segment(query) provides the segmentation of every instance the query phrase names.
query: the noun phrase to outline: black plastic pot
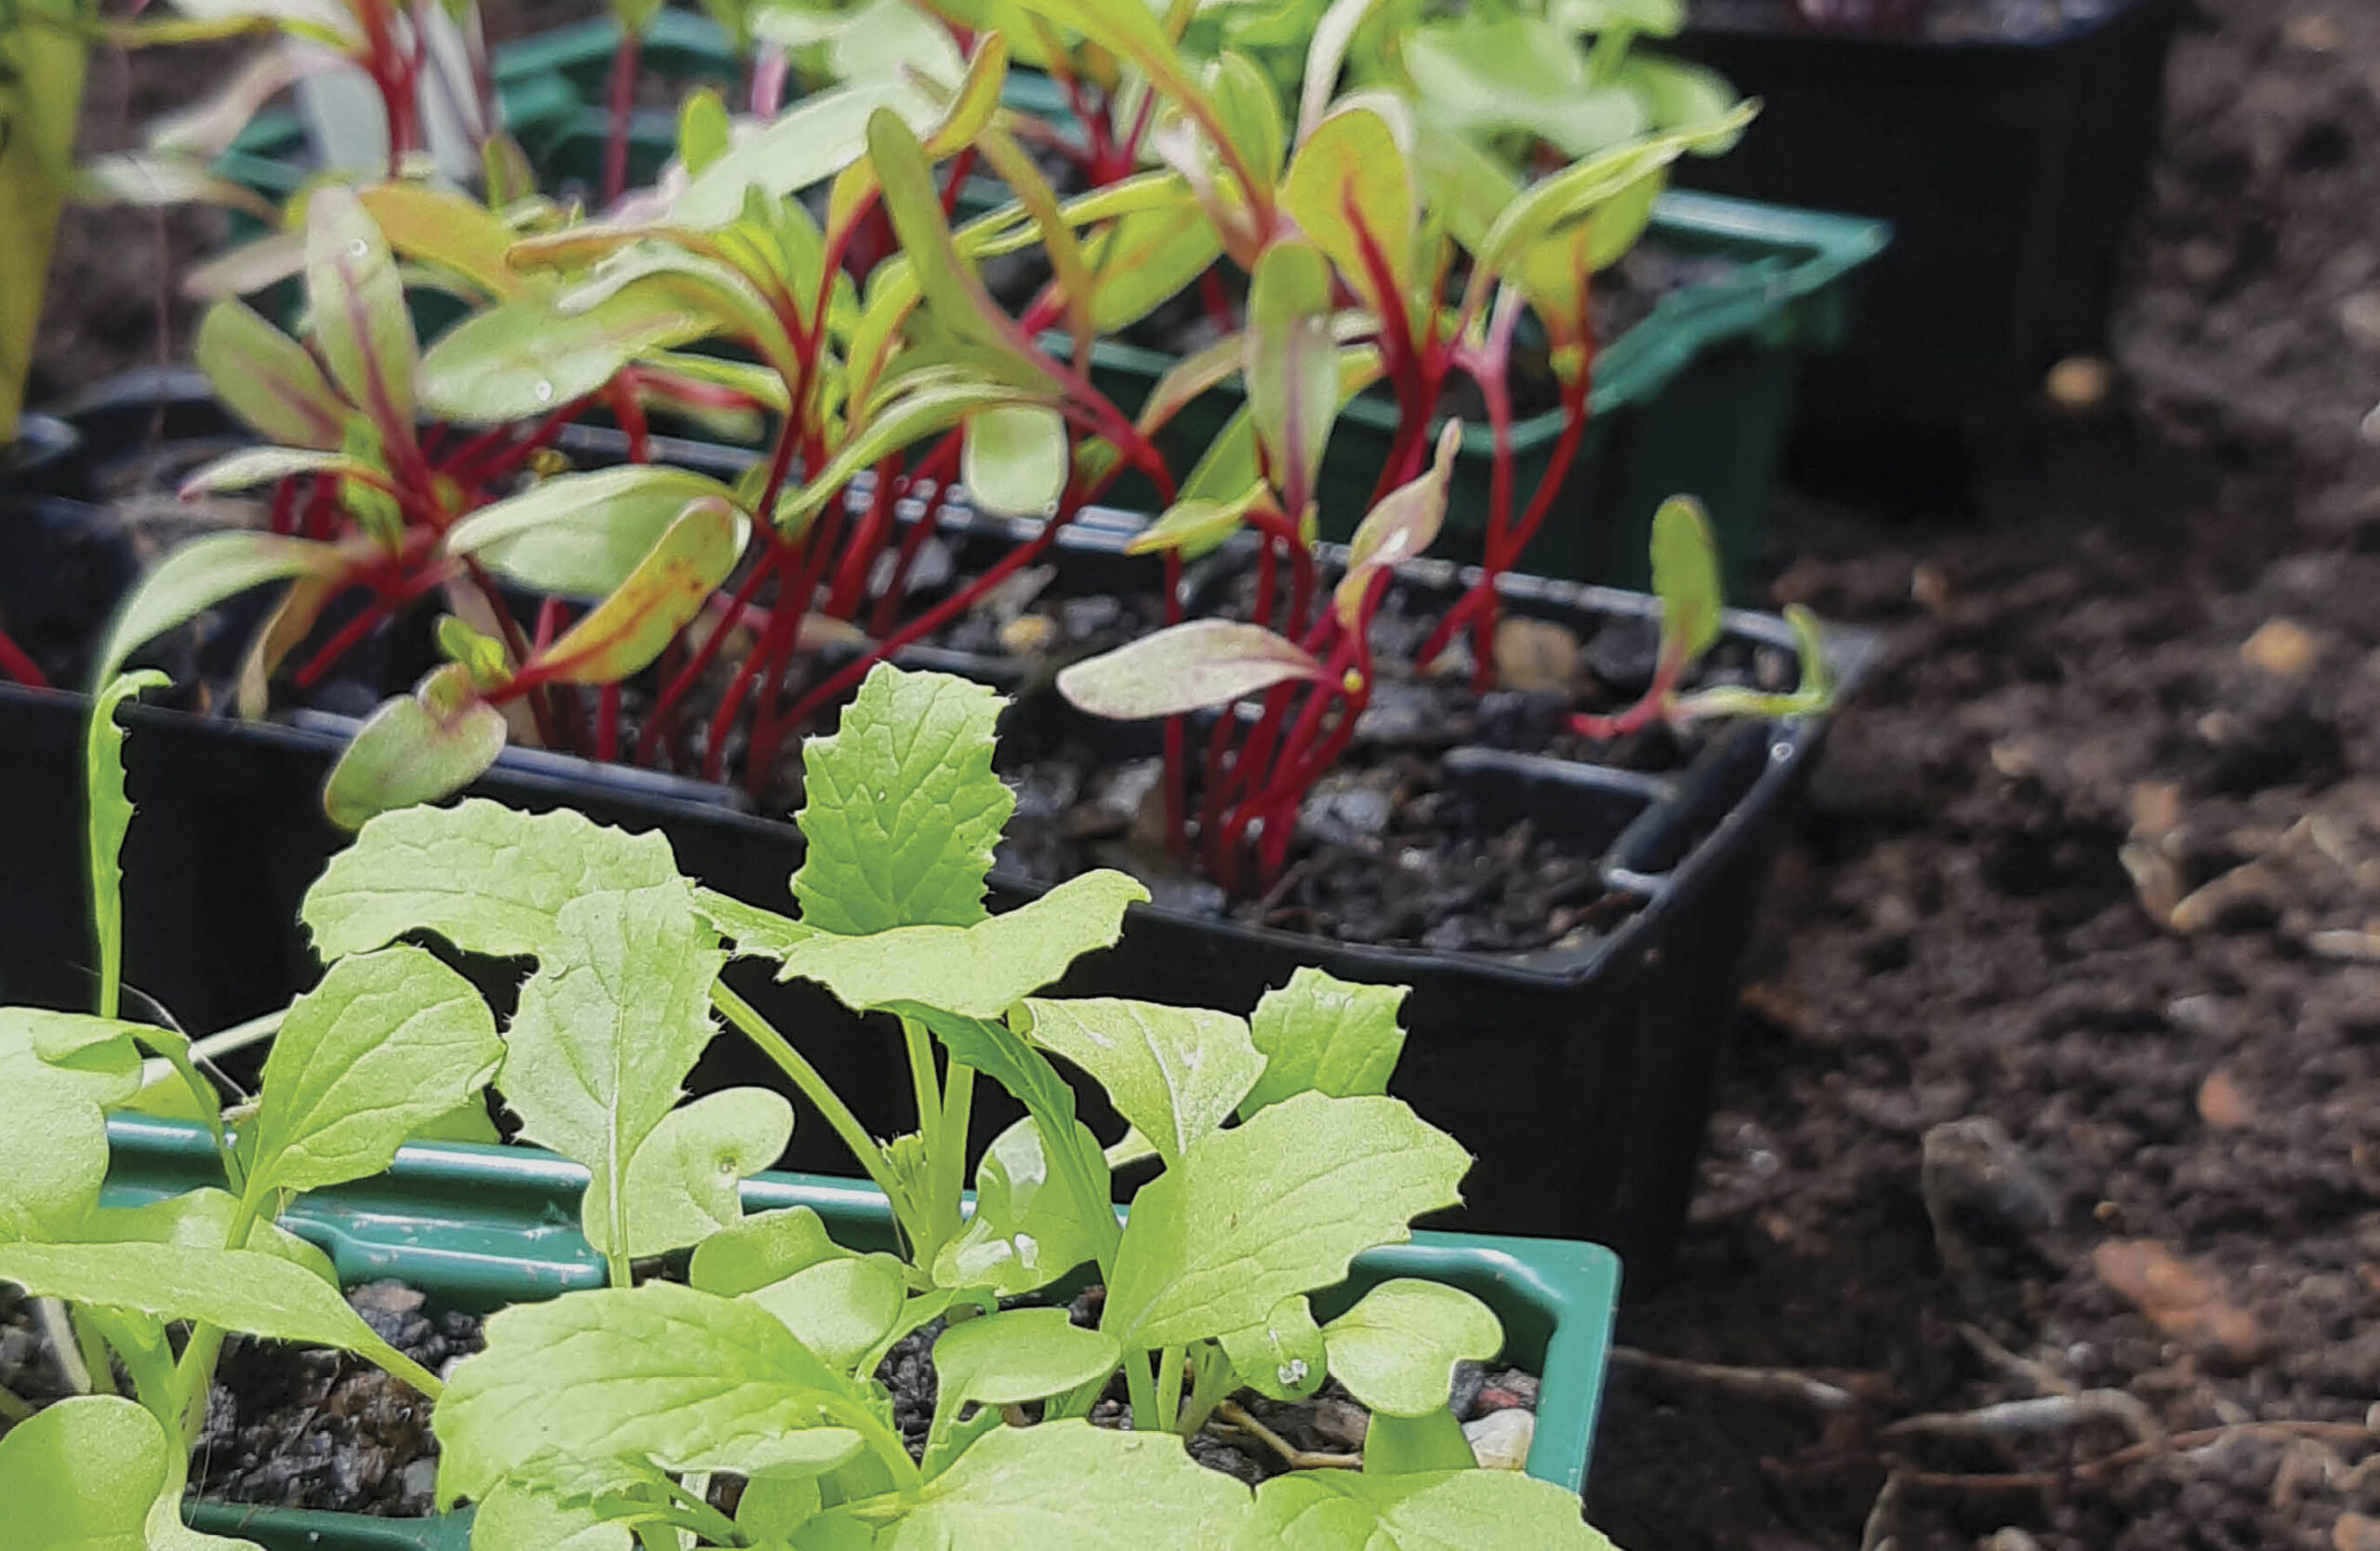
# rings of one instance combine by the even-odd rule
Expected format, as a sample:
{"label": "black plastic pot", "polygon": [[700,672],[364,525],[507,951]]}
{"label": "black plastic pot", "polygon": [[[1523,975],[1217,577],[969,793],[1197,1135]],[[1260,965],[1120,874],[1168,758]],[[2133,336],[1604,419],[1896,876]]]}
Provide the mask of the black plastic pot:
{"label": "black plastic pot", "polygon": [[31,496],[85,497],[89,494],[88,470],[78,432],[73,423],[50,415],[28,413],[20,417],[16,440],[0,445],[0,503]]}
{"label": "black plastic pot", "polygon": [[2103,351],[2121,245],[2158,138],[2164,58],[2184,0],[2100,0],[2040,7],[2036,18],[1979,37],[1946,33],[1949,6],[1918,35],[1866,35],[1794,26],[1789,0],[1705,0],[1673,50],[1714,68],[1764,106],[1758,124],[1726,155],[1681,163],[1680,183],[1718,192],[1882,218],[1894,227],[1894,244],[1861,277],[1855,331],[1844,351],[1809,361],[1802,388],[1804,450],[1873,466],[1879,426],[1987,450],[2017,429],[2047,367],[2069,352]]}

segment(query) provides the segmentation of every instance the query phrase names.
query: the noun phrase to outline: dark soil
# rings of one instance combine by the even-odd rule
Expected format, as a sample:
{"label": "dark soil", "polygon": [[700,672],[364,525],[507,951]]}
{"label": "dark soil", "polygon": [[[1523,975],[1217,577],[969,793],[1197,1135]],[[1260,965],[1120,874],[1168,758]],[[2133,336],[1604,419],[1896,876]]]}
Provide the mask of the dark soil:
{"label": "dark soil", "polygon": [[2082,30],[2113,15],[2139,0],[1689,0],[1690,26],[1713,30],[1792,33],[1816,31],[1891,38],[1921,38],[1933,43],[2029,43]]}
{"label": "dark soil", "polygon": [[[2176,1551],[2380,1545],[2380,1433],[2367,1431],[2380,1379],[2380,460],[2356,431],[2380,395],[2380,266],[2368,215],[2380,198],[2380,14],[2360,6],[2210,0],[2212,25],[2176,46],[2166,146],[2119,332],[2120,397],[2096,419],[2066,425],[1980,522],[1891,527],[1844,512],[1802,511],[1777,594],[1889,632],[1888,664],[1836,733],[1802,839],[1782,866],[1674,1284],[1622,1316],[1631,1348],[1734,1370],[1686,1373],[1622,1353],[1597,1450],[1590,1514],[1623,1544],[1688,1551],[1844,1547]],[[2021,1399],[2032,1409],[1959,1424],[1895,1422]]]}

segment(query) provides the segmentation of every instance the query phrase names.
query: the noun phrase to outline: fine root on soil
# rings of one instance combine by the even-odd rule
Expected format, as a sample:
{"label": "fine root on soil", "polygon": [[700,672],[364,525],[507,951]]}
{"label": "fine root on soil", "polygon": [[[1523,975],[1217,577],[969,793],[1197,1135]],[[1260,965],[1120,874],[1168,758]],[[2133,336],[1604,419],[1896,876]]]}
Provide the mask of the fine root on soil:
{"label": "fine root on soil", "polygon": [[1255,1418],[1235,1401],[1226,1399],[1216,1406],[1216,1418],[1257,1439],[1279,1456],[1292,1469],[1360,1469],[1364,1459],[1360,1453],[1329,1453],[1302,1450]]}

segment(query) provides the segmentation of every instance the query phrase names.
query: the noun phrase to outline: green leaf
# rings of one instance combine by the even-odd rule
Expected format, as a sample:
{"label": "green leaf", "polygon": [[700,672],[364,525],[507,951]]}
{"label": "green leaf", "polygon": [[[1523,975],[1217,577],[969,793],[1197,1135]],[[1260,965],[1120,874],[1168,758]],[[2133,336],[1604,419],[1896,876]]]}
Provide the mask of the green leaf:
{"label": "green leaf", "polygon": [[1047,517],[1054,513],[1064,488],[1071,461],[1065,422],[1056,410],[1035,404],[1012,404],[983,409],[966,418],[960,477],[972,502],[982,510],[1007,515]]}
{"label": "green leaf", "polygon": [[445,808],[416,808],[371,819],[309,889],[298,911],[324,961],[381,947],[408,930],[430,930],[465,951],[496,957],[542,956],[556,943],[558,914],[575,898],[598,892],[642,889],[676,881],[679,873],[668,838],[657,831],[639,835],[599,825],[569,808],[533,815],[482,798]]}
{"label": "green leaf", "polygon": [[1157,1348],[1240,1331],[1265,1319],[1284,1297],[1331,1286],[1343,1277],[1355,1253],[1408,1238],[1411,1217],[1455,1204],[1470,1157],[1453,1139],[1421,1122],[1403,1102],[1384,1097],[1335,1098],[1307,1093],[1267,1107],[1237,1127],[1213,1133],[1193,1145],[1182,1163],[1142,1188],[1135,1200],[1113,1273],[1103,1327],[1112,1329],[1129,1348]]}
{"label": "green leaf", "polygon": [[71,1232],[96,1204],[110,1162],[104,1107],[126,1103],[139,1090],[142,1064],[128,1024],[89,1015],[13,1007],[0,1009],[0,1091],[7,1094],[17,1112],[0,1132],[0,1239],[57,1237]]}
{"label": "green leaf", "polygon": [[[591,472],[562,474],[540,482],[525,492],[481,509],[448,529],[445,545],[450,554],[475,554],[496,573],[536,590],[570,596],[602,597],[623,586],[689,503],[707,497],[728,500],[727,486],[698,473],[661,466],[630,464]],[[734,544],[740,553],[749,531],[748,519],[733,508]]]}
{"label": "green leaf", "polygon": [[1484,139],[1514,130],[1543,139],[1572,158],[1592,154],[1643,132],[1650,121],[1636,94],[1623,86],[1594,85],[1587,62],[1564,31],[1541,16],[1474,14],[1413,29],[1401,40],[1400,58],[1425,113],[1467,134]]}
{"label": "green leaf", "polygon": [[481,697],[467,668],[450,662],[431,670],[414,694],[386,700],[356,731],[326,778],[323,794],[324,813],[337,827],[352,830],[378,814],[450,796],[485,771],[503,750],[509,735],[502,710]]}
{"label": "green leaf", "polygon": [[756,185],[774,197],[791,194],[837,174],[866,151],[868,116],[880,107],[890,107],[913,126],[932,123],[938,112],[919,86],[900,78],[849,83],[808,97],[757,135],[726,152],[705,168],[672,204],[671,219],[693,227],[722,226],[742,214],[746,189]]}
{"label": "green leaf", "polygon": [[[240,1212],[238,1200],[220,1188],[204,1186],[135,1207],[104,1207],[91,1213],[73,1236],[80,1242],[138,1242],[174,1244],[218,1251],[227,1244]],[[319,1247],[268,1220],[252,1221],[245,1249],[271,1254],[301,1266],[331,1287],[339,1281],[333,1263]]]}
{"label": "green leaf", "polygon": [[1739,133],[1755,113],[1757,104],[1746,104],[1719,122],[1696,128],[1629,142],[1597,156],[1576,163],[1527,188],[1500,214],[1476,248],[1473,285],[1483,285],[1501,274],[1514,256],[1567,225],[1590,217],[1596,209],[1646,179],[1655,178],[1687,151],[1721,142]]}
{"label": "green leaf", "polygon": [[192,340],[192,358],[222,403],[239,418],[275,444],[330,451],[339,449],[350,408],[330,385],[310,352],[243,302],[230,298],[210,306]]}
{"label": "green leaf", "polygon": [[125,732],[116,720],[117,708],[144,689],[164,687],[171,681],[162,672],[145,669],[113,676],[94,696],[86,736],[86,792],[89,808],[86,828],[87,863],[94,932],[99,956],[98,1011],[102,1017],[114,1017],[119,1006],[122,955],[121,851],[135,810],[126,792],[123,750]]}
{"label": "green leaf", "polygon": [[1305,1399],[1318,1391],[1328,1374],[1326,1349],[1322,1332],[1314,1320],[1308,1299],[1302,1294],[1284,1298],[1263,1321],[1241,1330],[1224,1332],[1219,1339],[1238,1377],[1259,1392],[1276,1400],[1291,1401]]}
{"label": "green leaf", "polygon": [[1223,252],[1223,238],[1183,184],[1176,207],[1132,211],[1123,215],[1084,244],[1085,258],[1095,278],[1091,298],[1091,323],[1102,333],[1114,334],[1140,321],[1178,294],[1213,266]]}
{"label": "green leaf", "polygon": [[1672,714],[1681,722],[1723,716],[1779,718],[1822,714],[1834,705],[1837,690],[1823,629],[1814,614],[1801,604],[1786,604],[1783,613],[1794,634],[1801,672],[1800,683],[1792,694],[1765,693],[1735,684],[1717,684],[1677,698]]}
{"label": "green leaf", "polygon": [[1719,639],[1723,629],[1724,590],[1714,539],[1701,504],[1690,497],[1677,496],[1663,502],[1654,516],[1651,545],[1653,588],[1661,603],[1661,661],[1682,669],[1695,662]]}
{"label": "green leaf", "polygon": [[686,885],[676,879],[650,888],[587,895],[563,904],[555,917],[553,937],[541,948],[541,968],[522,988],[519,1007],[506,1033],[507,1054],[498,1085],[522,1123],[522,1135],[586,1166],[601,1185],[590,1185],[581,1213],[587,1237],[599,1250],[616,1256],[630,1253],[623,1186],[632,1156],[675,1106],[681,1084],[714,1032],[707,995],[724,957],[693,909]]}
{"label": "green leaf", "polygon": [[808,1478],[764,1478],[747,1481],[737,1507],[735,1523],[756,1544],[766,1545],[779,1540],[789,1544],[796,1531],[820,1511],[821,1493],[816,1480]]}
{"label": "green leaf", "polygon": [[1311,654],[1263,626],[1223,619],[1196,619],[1160,629],[1095,657],[1069,665],[1057,675],[1057,687],[1071,704],[1091,714],[1122,721],[1171,716],[1221,706],[1283,683],[1322,680],[1324,668]]}
{"label": "green leaf", "polygon": [[747,904],[709,889],[698,887],[694,890],[695,908],[721,936],[729,940],[736,956],[781,959],[798,944],[815,935],[813,930],[790,918]]}
{"label": "green leaf", "polygon": [[[773,1165],[783,1153],[794,1128],[790,1102],[772,1090],[739,1086],[711,1093],[669,1111],[638,1145],[628,1160],[626,1177],[626,1254],[638,1257],[660,1254],[696,1244],[742,1218],[740,1182]],[[583,1208],[589,1225],[610,1222],[605,1176],[598,1173],[590,1182]],[[589,1236],[600,1251],[607,1246]]]}
{"label": "green leaf", "polygon": [[602,684],[616,683],[646,667],[700,612],[739,561],[749,524],[738,508],[722,496],[703,496],[686,504],[631,572],[594,608],[524,667],[560,683]]}
{"label": "green leaf", "polygon": [[968,1403],[999,1407],[1037,1400],[1064,1393],[1113,1372],[1122,1355],[1112,1336],[1073,1324],[1066,1308],[1038,1307],[1004,1310],[948,1327],[937,1339],[932,1351],[938,1385],[932,1430],[942,1434]]}
{"label": "green leaf", "polygon": [[311,472],[350,474],[373,472],[370,467],[339,452],[296,448],[270,447],[241,452],[215,460],[186,477],[177,492],[186,501],[204,494],[233,491],[276,483],[293,475]]}
{"label": "green leaf", "polygon": [[278,1191],[307,1191],[366,1177],[383,1172],[418,1128],[459,1107],[483,1089],[506,1054],[489,1010],[470,983],[419,948],[398,946],[337,961],[318,985],[290,1005],[264,1065],[248,1185],[250,1200],[265,1203]]}
{"label": "green leaf", "polygon": [[653,351],[703,338],[719,328],[718,310],[689,287],[639,283],[626,286],[581,310],[565,309],[546,297],[522,298],[474,314],[435,341],[421,362],[419,385],[423,405],[439,416],[467,423],[494,424],[547,415],[608,386],[623,368]]}
{"label": "green leaf", "polygon": [[1516,1473],[1465,1469],[1435,1474],[1385,1476],[1341,1471],[1301,1471],[1272,1478],[1258,1488],[1253,1518],[1238,1544],[1245,1551],[1450,1551],[1457,1547],[1525,1546],[1551,1551],[1613,1551],[1609,1541],[1581,1521],[1578,1493]]}
{"label": "green leaf", "polygon": [[365,415],[387,444],[410,444],[414,433],[417,346],[393,253],[352,190],[332,182],[315,188],[307,201],[306,280],[314,339],[333,380]]}
{"label": "green leaf", "polygon": [[990,298],[970,259],[957,247],[945,217],[925,149],[895,113],[879,108],[867,126],[869,162],[880,184],[883,204],[927,306],[936,322],[955,338],[1019,362],[1028,373],[1043,370],[1027,357],[1021,330]]}
{"label": "green leaf", "polygon": [[1005,701],[990,689],[942,673],[913,673],[881,663],[870,670],[831,736],[811,738],[804,747],[805,805],[795,816],[806,842],[806,857],[791,882],[804,925],[852,936],[916,925],[966,926],[984,919],[983,893],[994,845],[1014,805],[1014,796],[991,770],[995,722]]}
{"label": "green leaf", "polygon": [[99,683],[111,680],[133,649],[206,609],[253,588],[299,576],[334,577],[349,568],[349,555],[337,545],[240,529],[205,535],[176,547],[140,583],[112,621],[99,660]]}
{"label": "green leaf", "polygon": [[1240,151],[1255,177],[1277,183],[1286,158],[1287,138],[1279,90],[1258,65],[1244,54],[1226,50],[1216,60],[1208,81],[1215,109],[1226,134]]}
{"label": "green leaf", "polygon": [[905,1268],[900,1259],[886,1253],[857,1255],[843,1253],[803,1268],[770,1285],[746,1294],[747,1300],[769,1311],[831,1368],[845,1372],[880,1342],[902,1314],[906,1292]]}
{"label": "green leaf", "polygon": [[1095,1079],[1118,1113],[1147,1138],[1170,1167],[1180,1166],[1188,1148],[1228,1119],[1258,1078],[1265,1060],[1250,1039],[1248,1022],[1231,1014],[1205,1009],[1174,1007],[1118,999],[1081,999],[1065,1001],[1026,1000],[1032,1025],[1023,1031],[1033,1043],[1068,1061]]}
{"label": "green leaf", "polygon": [[1252,1514],[1249,1493],[1237,1481],[1195,1464],[1179,1438],[1169,1434],[1116,1431],[1071,1419],[1024,1428],[996,1427],[925,1486],[916,1505],[879,1544],[883,1551],[941,1551],[946,1547],[1066,1546],[1072,1551],[1144,1551],[1151,1545],[1226,1545]]}
{"label": "green leaf", "polygon": [[819,981],[853,1010],[865,1011],[914,1001],[965,1017],[998,1018],[1019,1000],[1061,977],[1076,958],[1116,942],[1127,906],[1148,898],[1145,887],[1125,874],[1104,868],[1070,879],[1018,908],[966,927],[933,925],[896,928],[856,938],[820,932],[787,948],[779,977]]}
{"label": "green leaf", "polygon": [[1411,1417],[1382,1412],[1369,1416],[1363,1440],[1363,1471],[1374,1476],[1406,1476],[1449,1470],[1471,1470],[1479,1463],[1461,1423],[1446,1406]]}
{"label": "green leaf", "polygon": [[1249,405],[1261,448],[1291,509],[1302,510],[1310,500],[1339,404],[1337,351],[1331,334],[1331,275],[1320,250],[1302,242],[1272,244],[1260,258],[1250,283],[1245,370]]}
{"label": "green leaf", "polygon": [[656,1280],[636,1288],[582,1291],[499,1311],[485,1323],[486,1349],[458,1366],[436,1409],[434,1426],[442,1445],[438,1491],[442,1505],[481,1496],[506,1478],[535,1485],[543,1461],[647,1460],[666,1469],[801,1474],[834,1468],[857,1452],[863,1440],[847,1427],[823,1424],[826,1412],[853,1407],[854,1392],[777,1319],[754,1304]]}
{"label": "green leaf", "polygon": [[730,149],[733,131],[732,118],[717,89],[704,86],[688,94],[681,107],[678,123],[679,159],[691,176],[699,176]]}
{"label": "green leaf", "polygon": [[[1614,73],[1614,82],[1637,97],[1653,126],[1661,129],[1699,129],[1726,122],[1741,100],[1723,76],[1705,66],[1676,59],[1633,53]],[[1719,139],[1692,148],[1695,155],[1716,155],[1731,150],[1742,132],[1739,126]]]}
{"label": "green leaf", "polygon": [[358,201],[391,248],[401,257],[447,272],[486,297],[501,298],[522,295],[527,282],[508,261],[515,232],[499,213],[456,191],[417,181],[389,181],[356,190]]}
{"label": "green leaf", "polygon": [[746,1217],[720,1228],[696,1246],[689,1270],[689,1283],[702,1291],[731,1297],[755,1292],[824,1261],[847,1256],[850,1253],[835,1243],[814,1208],[800,1206]]}
{"label": "green leaf", "polygon": [[852,432],[816,474],[780,500],[773,518],[781,526],[804,522],[831,501],[844,498],[853,475],[892,453],[957,426],[1009,407],[1030,408],[1041,401],[1011,384],[991,380],[936,378],[919,384],[875,408],[867,419]]}
{"label": "green leaf", "polygon": [[1459,1360],[1487,1361],[1501,1350],[1504,1334],[1495,1314],[1471,1293],[1442,1283],[1398,1278],[1374,1287],[1352,1308],[1324,1327],[1331,1374],[1372,1412],[1411,1417],[1447,1406],[1455,1366]]}
{"label": "green leaf", "polygon": [[178,1516],[185,1471],[178,1440],[169,1440],[159,1420],[137,1403],[114,1395],[73,1397],[57,1402],[0,1436],[0,1501],[7,1504],[13,1541],[44,1551],[257,1551],[253,1542],[200,1535],[181,1528]]}
{"label": "green leaf", "polygon": [[472,1545],[508,1551],[633,1551],[635,1531],[591,1505],[567,1504],[554,1494],[508,1483],[497,1486],[474,1506],[471,1532]]}
{"label": "green leaf", "polygon": [[1259,481],[1231,501],[1197,498],[1177,501],[1154,523],[1132,537],[1124,547],[1128,555],[1179,550],[1185,561],[1198,558],[1225,543],[1242,525],[1247,513],[1268,497],[1268,487]]}
{"label": "green leaf", "polygon": [[1405,1040],[1397,1016],[1408,988],[1344,982],[1311,965],[1297,968],[1287,986],[1266,991],[1250,1019],[1251,1038],[1266,1059],[1263,1073],[1239,1107],[1242,1118],[1298,1093],[1313,1091],[1338,1097],[1384,1094]]}
{"label": "green leaf", "polygon": [[166,1243],[53,1244],[22,1242],[0,1245],[0,1280],[18,1284],[30,1294],[126,1309],[158,1319],[196,1320],[260,1338],[333,1347],[361,1355],[431,1397],[440,1389],[437,1380],[378,1337],[337,1291],[308,1267],[266,1252]]}
{"label": "green leaf", "polygon": [[1435,538],[1444,517],[1455,457],[1461,447],[1461,421],[1449,418],[1442,429],[1432,468],[1388,493],[1366,516],[1349,541],[1346,568],[1333,597],[1342,624],[1350,630],[1356,628],[1361,603],[1374,574],[1421,554]]}
{"label": "green leaf", "polygon": [[[1281,207],[1328,256],[1349,285],[1375,313],[1405,307],[1405,294],[1411,283],[1416,209],[1411,173],[1395,131],[1374,105],[1355,105],[1334,111],[1301,144],[1281,189]],[[1350,204],[1377,245],[1396,289],[1395,296],[1379,297],[1363,258]]]}
{"label": "green leaf", "polygon": [[1113,1233],[1114,1209],[1107,1196],[1109,1172],[1089,1129],[1070,1121],[1081,1167],[1096,1182],[1095,1193],[1088,1199],[1045,1155],[1040,1124],[1029,1116],[1004,1130],[991,1144],[977,1165],[975,1210],[964,1228],[937,1253],[932,1271],[937,1284],[959,1289],[989,1287],[1004,1296],[1018,1296],[1047,1285],[1078,1266],[1093,1260]]}

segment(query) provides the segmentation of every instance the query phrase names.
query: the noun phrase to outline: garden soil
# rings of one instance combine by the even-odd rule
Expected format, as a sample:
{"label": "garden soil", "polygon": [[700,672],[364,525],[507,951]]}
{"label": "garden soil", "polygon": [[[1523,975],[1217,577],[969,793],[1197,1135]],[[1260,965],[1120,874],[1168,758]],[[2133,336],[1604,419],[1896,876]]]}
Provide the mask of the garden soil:
{"label": "garden soil", "polygon": [[[1637,1551],[2380,1548],[2380,451],[2360,436],[2380,396],[2380,10],[2358,0],[2206,0],[2175,53],[2166,147],[2133,256],[2109,397],[2056,422],[2035,459],[1971,510],[1911,524],[1806,506],[1790,515],[1774,596],[1884,630],[1889,659],[1836,734],[1805,829],[1779,869],[1677,1276],[1628,1310],[1589,1496],[1593,1518]],[[42,361],[54,389],[186,345],[187,312],[152,327],[157,265],[205,248],[206,218],[171,218],[160,250],[149,216],[71,217]],[[88,125],[109,145],[188,74],[148,60],[95,69]]]}

